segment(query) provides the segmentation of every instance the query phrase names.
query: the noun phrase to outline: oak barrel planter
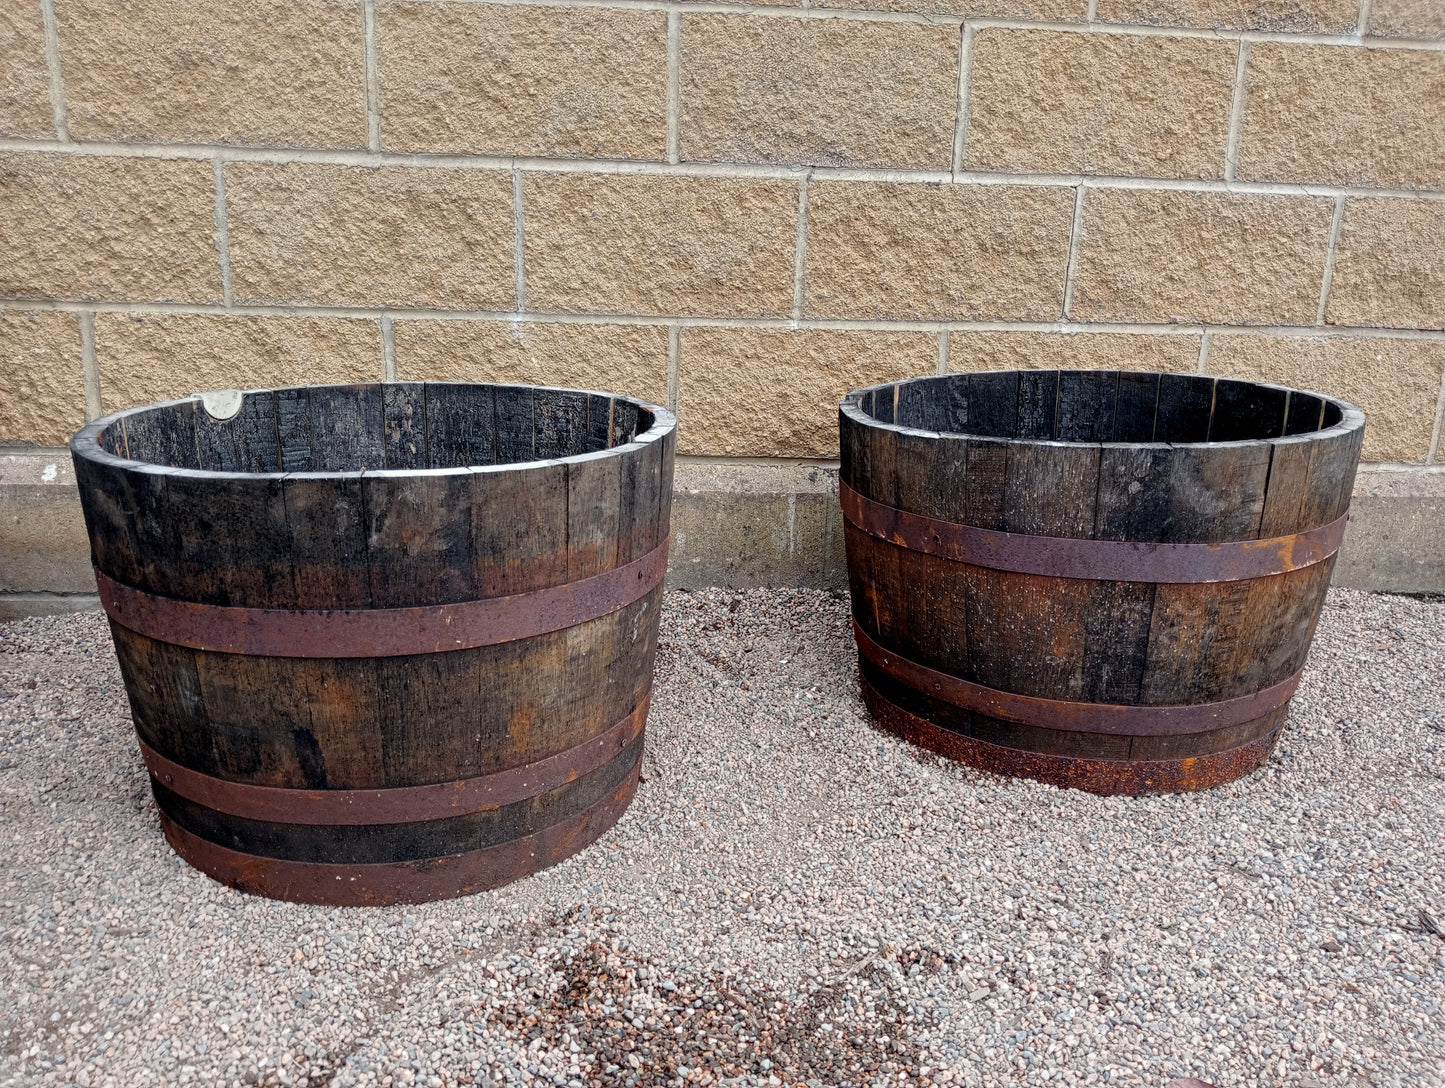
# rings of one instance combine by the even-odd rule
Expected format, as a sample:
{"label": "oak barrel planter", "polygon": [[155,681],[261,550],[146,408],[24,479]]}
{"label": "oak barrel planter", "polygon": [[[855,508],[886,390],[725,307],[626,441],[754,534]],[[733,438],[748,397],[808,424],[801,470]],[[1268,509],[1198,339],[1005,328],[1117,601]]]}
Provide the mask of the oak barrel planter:
{"label": "oak barrel planter", "polygon": [[427,382],[305,387],[207,395],[115,413],[78,431],[72,449],[97,577],[165,834],[179,855],[212,877],[248,892],[294,901],[345,905],[427,901],[498,886],[567,857],[595,839],[623,814],[638,782],[666,560],[676,421],[665,409],[606,393],[518,386]]}
{"label": "oak barrel planter", "polygon": [[1274,385],[1140,371],[986,371],[912,380],[855,391],[841,403],[841,491],[854,622],[864,699],[880,724],[912,741],[981,768],[1111,795],[1194,790],[1233,780],[1264,763],[1277,741],[1312,638],[1343,530],[1363,434],[1364,414],[1350,403]]}

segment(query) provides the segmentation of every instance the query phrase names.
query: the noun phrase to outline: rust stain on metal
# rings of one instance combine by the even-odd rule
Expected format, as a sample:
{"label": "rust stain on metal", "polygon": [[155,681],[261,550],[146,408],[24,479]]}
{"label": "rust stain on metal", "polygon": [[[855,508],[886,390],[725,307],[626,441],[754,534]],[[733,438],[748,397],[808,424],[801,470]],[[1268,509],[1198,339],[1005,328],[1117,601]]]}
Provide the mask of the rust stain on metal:
{"label": "rust stain on metal", "polygon": [[638,560],[589,578],[514,595],[425,607],[346,610],[291,610],[208,605],[144,592],[118,583],[97,569],[95,573],[102,606],[113,620],[136,633],[168,643],[208,651],[263,656],[307,658],[353,658],[403,656],[488,646],[561,630],[606,615],[636,601],[661,584],[666,572],[668,540]]}
{"label": "rust stain on metal", "polygon": [[864,701],[880,727],[908,741],[985,771],[1007,776],[1026,777],[1062,787],[1075,788],[1101,795],[1141,795],[1155,793],[1189,792],[1210,788],[1249,774],[1268,760],[1282,731],[1282,726],[1247,744],[1221,752],[1178,760],[1113,760],[1082,758],[1014,749],[979,740],[936,725],[900,707],[879,693],[864,676],[860,677]]}
{"label": "rust stain on metal", "polygon": [[910,661],[876,643],[853,618],[854,634],[862,657],[904,685],[961,708],[993,717],[1035,726],[1068,731],[1137,736],[1167,736],[1200,733],[1249,722],[1270,713],[1289,701],[1300,683],[1303,668],[1278,683],[1249,695],[1215,702],[1180,705],[1123,705],[1047,699],[1020,695],[980,685]]}
{"label": "rust stain on metal", "polygon": [[176,763],[139,741],[140,752],[152,776],[172,791],[198,804],[229,815],[253,820],[314,826],[395,824],[441,819],[500,807],[561,787],[601,767],[642,737],[650,702],[650,692],[633,712],[599,736],[551,756],[497,773],[460,780],[410,787],[374,789],[298,789],[263,786],[226,780],[200,773]]}
{"label": "rust stain on metal", "polygon": [[641,762],[613,792],[570,820],[507,843],[457,855],[424,860],[379,864],[304,863],[238,852],[196,836],[162,814],[160,819],[167,839],[180,858],[214,879],[244,892],[287,901],[332,906],[380,906],[425,902],[460,896],[498,887],[557,863],[595,841],[622,816],[636,792]]}
{"label": "rust stain on metal", "polygon": [[1324,562],[1338,550],[1349,514],[1313,530],[1288,536],[1217,543],[1167,543],[1100,540],[1007,533],[935,519],[875,502],[840,481],[840,500],[845,516],[859,531],[904,548],[984,568],[1028,574],[1090,580],[1168,583],[1212,583],[1268,577]]}

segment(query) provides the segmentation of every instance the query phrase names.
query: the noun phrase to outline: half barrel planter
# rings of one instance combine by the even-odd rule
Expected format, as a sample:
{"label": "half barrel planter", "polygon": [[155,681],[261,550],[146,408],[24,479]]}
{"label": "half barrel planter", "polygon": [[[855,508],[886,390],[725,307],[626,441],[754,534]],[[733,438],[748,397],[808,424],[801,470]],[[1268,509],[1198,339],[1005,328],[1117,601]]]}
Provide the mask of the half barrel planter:
{"label": "half barrel planter", "polygon": [[78,431],[72,449],[97,578],[165,835],[181,858],[218,880],[251,893],[295,901],[339,905],[419,902],[491,888],[553,864],[589,844],[622,816],[638,784],[668,540],[676,419],[660,407],[605,393],[517,386],[443,383],[388,383],[211,394],[112,414]]}
{"label": "half barrel planter", "polygon": [[1188,791],[1233,780],[1263,764],[1276,744],[1304,665],[1343,532],[1365,424],[1361,410],[1340,400],[1271,385],[1206,377],[1137,372],[1026,370],[962,374],[906,381],[853,392],[841,403],[841,499],[863,696],[880,725],[916,743],[985,769],[1108,794]]}

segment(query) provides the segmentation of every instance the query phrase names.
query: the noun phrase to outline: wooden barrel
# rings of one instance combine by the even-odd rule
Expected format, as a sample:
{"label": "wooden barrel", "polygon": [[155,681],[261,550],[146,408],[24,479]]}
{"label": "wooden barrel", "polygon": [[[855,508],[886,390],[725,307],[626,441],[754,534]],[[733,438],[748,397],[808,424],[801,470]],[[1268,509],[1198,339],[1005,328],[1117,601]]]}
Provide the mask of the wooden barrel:
{"label": "wooden barrel", "polygon": [[179,855],[214,878],[248,892],[295,901],[342,905],[416,902],[474,892],[530,874],[583,848],[621,817],[638,783],[668,539],[676,419],[662,408],[605,393],[528,387],[427,382],[308,387],[214,394],[116,413],[81,429],[71,444],[97,578],[165,833]]}
{"label": "wooden barrel", "polygon": [[910,740],[982,768],[1112,795],[1193,790],[1232,780],[1264,763],[1276,743],[1303,667],[1342,535],[1363,433],[1364,413],[1346,402],[1277,386],[1206,377],[1136,372],[1027,370],[963,374],[904,381],[851,393],[841,405],[841,497],[863,696],[879,723]]}

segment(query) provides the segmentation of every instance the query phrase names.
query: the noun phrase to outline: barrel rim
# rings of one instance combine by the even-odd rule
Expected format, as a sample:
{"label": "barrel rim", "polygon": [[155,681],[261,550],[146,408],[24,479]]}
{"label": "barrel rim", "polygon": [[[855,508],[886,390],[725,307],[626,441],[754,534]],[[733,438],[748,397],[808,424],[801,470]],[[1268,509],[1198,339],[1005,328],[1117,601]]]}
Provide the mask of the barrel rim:
{"label": "barrel rim", "polygon": [[179,467],[112,454],[99,445],[100,433],[121,419],[149,411],[189,403],[200,404],[202,393],[120,409],[85,424],[72,437],[69,444],[72,455],[100,465],[128,471],[213,481],[356,480],[362,477],[388,479],[423,477],[439,477],[524,471],[561,464],[583,463],[637,452],[675,432],[677,416],[667,408],[639,398],[600,390],[519,383],[439,381],[419,383],[378,381],[351,383],[323,383],[289,386],[258,387],[239,391],[245,396],[296,389],[343,389],[376,386],[419,384],[539,390],[600,396],[624,401],[653,414],[653,424],[630,441],[607,449],[553,458],[541,458],[499,465],[473,465],[442,468],[243,472]]}
{"label": "barrel rim", "polygon": [[[1195,375],[1169,371],[1147,371],[1119,370],[1114,372],[1152,376],[1199,377],[1316,397],[1339,408],[1342,419],[1329,427],[1294,434],[1242,440],[1183,442],[1140,441],[1076,441],[1055,439],[1005,437],[961,431],[937,431],[885,422],[862,411],[861,400],[867,394],[898,385],[983,374],[1020,374],[1037,372],[1019,368],[998,369],[917,376],[892,382],[884,382],[850,391],[840,402],[839,413],[858,425],[915,437],[939,439],[962,439],[974,442],[1033,447],[1167,450],[1176,448],[1227,449],[1323,441],[1362,429],[1367,419],[1362,409],[1347,400],[1316,391],[1219,375]],[[1060,372],[1094,373],[1109,372],[1109,368],[1039,368]]]}

